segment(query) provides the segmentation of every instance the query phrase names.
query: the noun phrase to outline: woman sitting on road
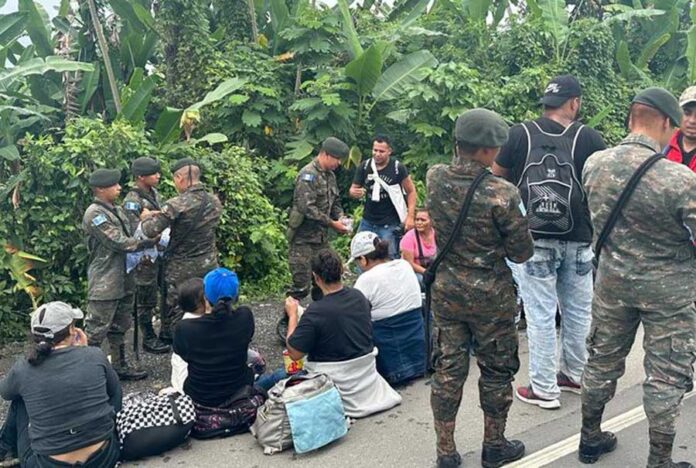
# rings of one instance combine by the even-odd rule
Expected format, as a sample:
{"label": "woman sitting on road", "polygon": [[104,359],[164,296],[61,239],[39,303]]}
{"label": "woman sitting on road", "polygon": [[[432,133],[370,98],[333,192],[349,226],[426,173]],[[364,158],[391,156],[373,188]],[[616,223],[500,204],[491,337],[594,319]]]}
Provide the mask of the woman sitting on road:
{"label": "woman sitting on road", "polygon": [[[198,278],[192,278],[182,283],[178,288],[178,299],[179,305],[184,313],[181,320],[196,319],[202,317],[212,306],[205,300],[203,279]],[[171,392],[172,390],[181,393],[185,393],[183,388],[188,374],[188,364],[176,353],[172,353],[171,362],[172,371],[171,378],[171,387],[162,390],[162,392]],[[259,375],[263,373],[265,369],[265,362],[261,355],[253,349],[247,350],[247,365],[252,368],[255,374]]]}
{"label": "woman sitting on road", "polygon": [[421,208],[416,211],[415,218],[415,228],[407,232],[400,241],[400,249],[402,258],[408,262],[417,276],[419,283],[423,285],[422,276],[426,269],[435,258],[437,254],[437,249],[435,237],[435,232],[433,228],[429,213],[426,209]]}
{"label": "woman sitting on road", "polygon": [[298,324],[298,302],[290,296],[286,301],[285,309],[289,318],[287,344],[288,352],[292,359],[299,360],[307,355],[304,370],[326,373],[333,381],[341,395],[346,415],[353,417],[362,417],[394,407],[401,402],[401,398],[377,372],[375,361],[376,350],[372,338],[372,326],[369,302],[359,290],[342,286],[341,277],[343,270],[341,259],[335,252],[327,249],[319,252],[311,261],[312,274],[317,285],[323,293],[323,298],[310,304]]}
{"label": "woman sitting on road", "polygon": [[100,348],[87,346],[87,337],[81,329],[75,327],[75,321],[84,318],[82,311],[62,302],[50,302],[39,307],[31,316],[31,338],[33,346],[27,358],[19,358],[0,384],[0,396],[12,402],[0,434],[0,462],[17,456],[22,467],[55,467],[79,465],[83,467],[108,468],[115,466],[120,458],[120,448],[115,429],[115,413],[121,409],[122,394],[118,377]]}
{"label": "woman sitting on road", "polygon": [[401,383],[423,375],[425,368],[425,339],[420,288],[415,273],[407,261],[399,259],[390,261],[388,249],[388,241],[382,240],[373,232],[364,231],[357,234],[351,242],[351,258],[355,260],[363,272],[355,283],[355,288],[361,291],[372,305],[371,314],[373,325],[374,344],[378,348],[377,363],[377,370],[391,384]]}
{"label": "woman sitting on road", "polygon": [[183,384],[183,391],[191,397],[196,407],[196,420],[191,435],[198,438],[205,438],[231,435],[246,431],[255,418],[255,409],[263,403],[264,397],[254,387],[254,373],[247,365],[247,351],[255,330],[254,318],[250,309],[244,306],[233,308],[233,303],[237,300],[239,282],[236,273],[223,268],[217,268],[206,275],[203,282],[205,297],[208,304],[202,316],[180,321],[175,330],[173,350],[187,365],[187,376]]}

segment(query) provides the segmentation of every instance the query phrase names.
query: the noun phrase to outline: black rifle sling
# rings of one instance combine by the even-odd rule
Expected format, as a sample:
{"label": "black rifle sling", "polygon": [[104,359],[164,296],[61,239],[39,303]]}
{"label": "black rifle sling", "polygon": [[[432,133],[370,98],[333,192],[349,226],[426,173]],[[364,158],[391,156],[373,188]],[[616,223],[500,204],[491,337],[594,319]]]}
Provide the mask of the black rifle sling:
{"label": "black rifle sling", "polygon": [[418,258],[421,262],[424,258],[423,250],[422,248],[420,236],[417,230],[417,229],[414,228],[415,237],[416,237],[418,253]]}
{"label": "black rifle sling", "polygon": [[485,168],[476,176],[468,190],[459,213],[452,232],[445,245],[438,253],[433,261],[424,272],[423,276],[425,287],[425,300],[423,309],[424,315],[425,341],[426,346],[425,355],[425,374],[432,368],[431,356],[432,352],[431,321],[431,287],[434,281],[436,272],[440,264],[451,249],[457,238],[466,219],[476,190],[485,177],[491,173]]}
{"label": "black rifle sling", "polygon": [[435,279],[435,275],[440,264],[453,246],[466,219],[473,197],[478,186],[486,176],[490,174],[489,169],[485,169],[476,176],[467,192],[452,232],[445,245],[438,253],[435,259],[428,267],[424,273],[424,279],[426,286],[426,291],[429,292],[430,286]]}
{"label": "black rifle sling", "polygon": [[622,210],[633,193],[643,175],[657,162],[665,157],[662,153],[656,153],[642,163],[631,177],[620,195],[616,204],[613,208],[602,230],[599,235],[595,246],[594,263],[596,268],[598,264],[602,249],[615,225]]}

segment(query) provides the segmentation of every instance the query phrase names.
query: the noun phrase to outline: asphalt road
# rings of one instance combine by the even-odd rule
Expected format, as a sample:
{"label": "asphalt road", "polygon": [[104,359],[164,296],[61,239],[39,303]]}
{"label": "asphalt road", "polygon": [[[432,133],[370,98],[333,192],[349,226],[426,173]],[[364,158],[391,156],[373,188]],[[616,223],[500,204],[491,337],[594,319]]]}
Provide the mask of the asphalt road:
{"label": "asphalt road", "polygon": [[[124,465],[128,467],[289,467],[431,467],[435,463],[434,435],[429,404],[429,384],[422,378],[402,390],[403,403],[395,409],[355,422],[348,434],[341,440],[314,453],[297,455],[291,450],[270,456],[264,455],[261,448],[250,434],[210,441],[192,441],[166,455]],[[508,438],[520,438],[527,445],[527,457],[516,465],[520,467],[570,467],[581,466],[577,461],[577,440],[573,440],[580,430],[580,399],[578,395],[564,393],[561,398],[562,408],[550,411],[525,404],[515,399],[508,422]],[[642,409],[642,333],[629,357],[626,374],[620,382],[616,397],[607,408],[605,420],[622,429],[618,431],[619,445],[616,451],[595,465],[601,467],[623,467],[644,466],[647,458],[647,426]],[[482,414],[478,402],[478,368],[472,364],[470,378],[465,386],[462,405],[459,413],[456,440],[460,451],[464,456],[464,466],[480,466],[480,447],[482,436]],[[675,451],[675,459],[696,461],[696,430],[691,422],[696,415],[696,397],[685,400]],[[525,336],[521,333],[521,368],[515,384],[527,384],[527,345]]]}

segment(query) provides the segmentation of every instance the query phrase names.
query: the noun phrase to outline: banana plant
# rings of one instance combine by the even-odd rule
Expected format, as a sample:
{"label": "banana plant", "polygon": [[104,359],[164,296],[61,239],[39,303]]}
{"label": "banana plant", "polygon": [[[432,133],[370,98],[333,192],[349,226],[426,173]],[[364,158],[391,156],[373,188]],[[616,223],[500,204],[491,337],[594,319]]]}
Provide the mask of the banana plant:
{"label": "banana plant", "polygon": [[33,269],[47,265],[48,261],[40,257],[23,251],[9,243],[4,243],[1,259],[1,265],[3,269],[7,270],[10,276],[15,283],[13,289],[17,291],[23,291],[30,297],[34,310],[38,307],[41,291],[37,283],[37,279],[29,273]]}

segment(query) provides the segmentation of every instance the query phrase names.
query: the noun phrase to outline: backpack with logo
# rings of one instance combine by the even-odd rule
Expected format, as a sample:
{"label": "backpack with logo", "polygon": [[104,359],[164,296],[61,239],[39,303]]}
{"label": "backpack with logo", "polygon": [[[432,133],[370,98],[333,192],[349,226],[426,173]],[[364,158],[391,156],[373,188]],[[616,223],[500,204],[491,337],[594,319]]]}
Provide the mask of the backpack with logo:
{"label": "backpack with logo", "polygon": [[255,422],[250,428],[252,433],[263,447],[265,454],[272,454],[294,446],[296,453],[303,453],[317,449],[344,436],[348,426],[340,395],[329,377],[322,373],[304,373],[294,375],[279,382],[269,390],[267,399],[263,406],[259,408]]}
{"label": "backpack with logo", "polygon": [[574,153],[583,125],[574,122],[560,134],[551,134],[543,131],[536,122],[522,123],[528,139],[528,154],[518,184],[521,196],[527,212],[530,230],[536,237],[561,238],[573,231],[578,216],[583,216],[585,212],[585,194],[576,171]]}
{"label": "backpack with logo", "polygon": [[123,460],[134,460],[160,454],[176,447],[185,441],[193,426],[195,418],[195,411],[193,402],[189,396],[178,393],[173,393],[165,395],[157,395],[151,392],[130,394],[125,397],[122,410],[117,414],[116,421],[117,430],[121,447],[121,452]]}

